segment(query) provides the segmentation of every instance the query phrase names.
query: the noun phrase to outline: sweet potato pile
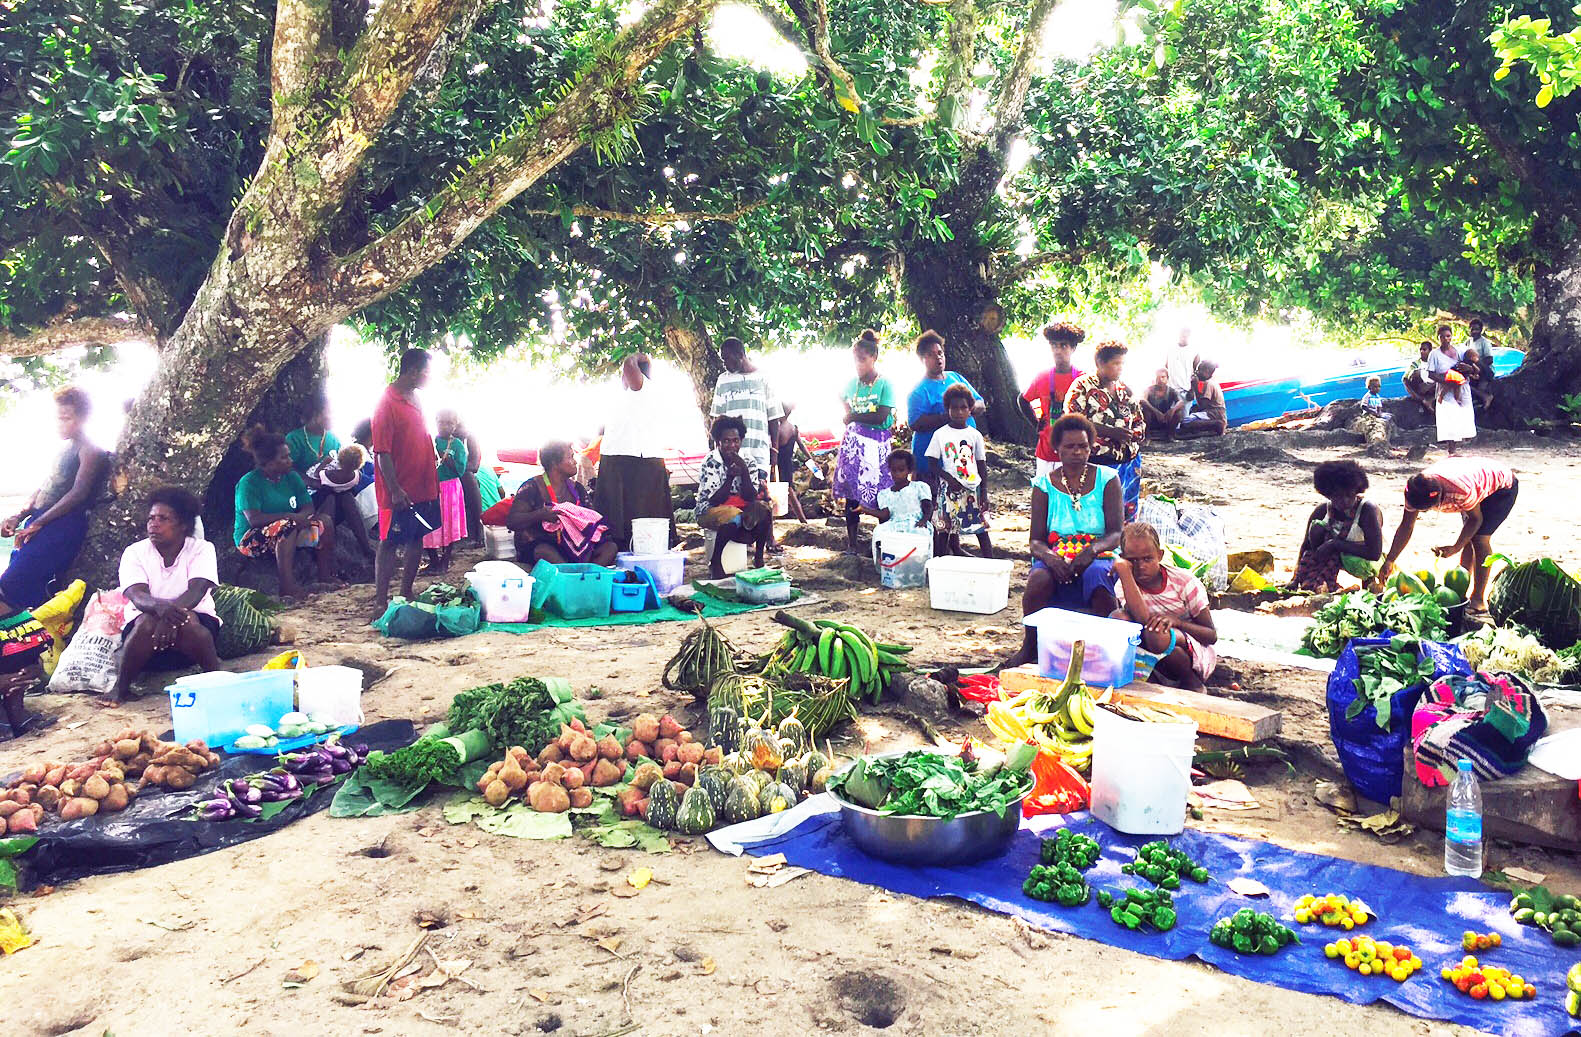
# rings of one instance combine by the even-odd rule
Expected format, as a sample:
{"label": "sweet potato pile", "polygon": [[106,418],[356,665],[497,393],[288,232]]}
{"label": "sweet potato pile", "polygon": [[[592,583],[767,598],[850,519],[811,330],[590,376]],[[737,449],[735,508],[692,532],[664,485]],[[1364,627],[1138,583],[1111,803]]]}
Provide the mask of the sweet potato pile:
{"label": "sweet potato pile", "polygon": [[188,788],[196,781],[196,774],[218,765],[220,758],[199,740],[185,746],[162,742],[150,732],[126,728],[113,740],[104,741],[94,748],[91,760],[76,764],[45,762],[30,766],[5,790],[0,792],[0,820],[5,834],[31,833],[52,812],[67,821],[125,809],[143,786],[155,784],[174,789]]}
{"label": "sweet potato pile", "polygon": [[477,786],[486,802],[499,807],[513,797],[525,798],[532,808],[544,812],[562,812],[574,807],[585,807],[592,803],[592,788],[617,784],[625,775],[624,749],[612,735],[597,740],[578,719],[561,727],[561,734],[534,758],[521,746],[512,746],[498,763],[492,764]]}
{"label": "sweet potato pile", "polygon": [[722,750],[718,747],[706,748],[671,716],[657,717],[651,714],[641,714],[632,719],[632,735],[625,748],[626,758],[634,762],[639,761],[632,784],[617,796],[617,806],[623,817],[643,817],[647,790],[661,777],[689,788],[695,783],[698,771],[703,766],[722,762]]}

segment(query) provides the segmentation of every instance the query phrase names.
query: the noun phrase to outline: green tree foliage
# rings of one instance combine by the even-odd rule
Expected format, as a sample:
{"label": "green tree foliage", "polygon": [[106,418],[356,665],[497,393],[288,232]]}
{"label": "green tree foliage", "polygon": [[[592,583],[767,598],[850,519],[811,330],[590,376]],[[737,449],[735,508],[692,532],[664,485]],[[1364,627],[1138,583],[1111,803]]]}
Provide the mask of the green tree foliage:
{"label": "green tree foliage", "polygon": [[[1490,38],[1496,52],[1503,62],[1494,75],[1496,81],[1504,79],[1518,63],[1523,63],[1537,76],[1540,86],[1534,98],[1536,106],[1543,109],[1555,98],[1562,98],[1581,87],[1581,27],[1565,33],[1555,33],[1551,18],[1535,18],[1524,14],[1495,29]],[[1572,9],[1577,19],[1581,21],[1581,4]]]}

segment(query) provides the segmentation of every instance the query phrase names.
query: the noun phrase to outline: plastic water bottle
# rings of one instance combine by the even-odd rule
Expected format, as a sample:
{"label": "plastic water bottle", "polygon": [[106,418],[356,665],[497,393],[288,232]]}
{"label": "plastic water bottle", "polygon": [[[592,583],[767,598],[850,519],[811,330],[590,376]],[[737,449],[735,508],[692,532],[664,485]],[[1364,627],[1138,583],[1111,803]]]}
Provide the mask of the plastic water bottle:
{"label": "plastic water bottle", "polygon": [[1447,874],[1457,876],[1480,877],[1483,869],[1482,803],[1479,785],[1470,760],[1460,759],[1455,780],[1450,788],[1446,816],[1444,852],[1444,869]]}

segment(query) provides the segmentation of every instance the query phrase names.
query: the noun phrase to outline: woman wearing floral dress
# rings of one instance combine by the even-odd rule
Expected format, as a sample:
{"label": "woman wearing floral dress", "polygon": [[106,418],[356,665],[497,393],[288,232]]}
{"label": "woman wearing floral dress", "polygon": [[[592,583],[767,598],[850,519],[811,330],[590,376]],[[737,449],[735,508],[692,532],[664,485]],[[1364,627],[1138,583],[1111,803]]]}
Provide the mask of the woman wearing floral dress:
{"label": "woman wearing floral dress", "polygon": [[1097,438],[1090,458],[1093,463],[1114,469],[1120,477],[1126,518],[1134,517],[1140,497],[1140,444],[1145,432],[1144,416],[1129,387],[1120,380],[1128,348],[1121,343],[1109,341],[1098,344],[1095,353],[1095,371],[1074,381],[1066,397],[1065,412],[1083,415],[1094,425]]}
{"label": "woman wearing floral dress", "polygon": [[845,409],[845,431],[838,453],[832,488],[835,498],[844,500],[850,553],[857,554],[861,509],[876,509],[878,493],[893,484],[887,464],[893,425],[894,393],[889,382],[877,374],[878,339],[875,331],[863,331],[852,346],[857,375],[843,390],[842,399]]}

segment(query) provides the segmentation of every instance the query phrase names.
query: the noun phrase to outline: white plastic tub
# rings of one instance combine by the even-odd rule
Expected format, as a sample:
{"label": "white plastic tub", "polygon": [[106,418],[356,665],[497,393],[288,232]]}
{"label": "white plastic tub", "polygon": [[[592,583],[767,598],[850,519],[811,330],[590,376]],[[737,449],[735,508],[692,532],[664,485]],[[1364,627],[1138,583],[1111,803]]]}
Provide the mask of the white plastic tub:
{"label": "white plastic tub", "polygon": [[1007,559],[988,559],[948,556],[932,558],[926,565],[931,607],[936,610],[991,614],[1001,611],[1008,605],[1010,578],[1014,563]]}
{"label": "white plastic tub", "polygon": [[751,583],[744,581],[738,576],[735,581],[735,590],[740,600],[755,604],[779,604],[791,600],[792,584],[787,580],[764,583]]}
{"label": "white plastic tub", "polygon": [[352,667],[333,665],[320,667],[308,666],[296,671],[297,708],[315,722],[335,726],[360,725],[364,718],[360,704],[363,682],[363,672]]}
{"label": "white plastic tub", "polygon": [[767,485],[773,511],[773,516],[777,518],[789,516],[789,485],[784,482],[769,482]]}
{"label": "white plastic tub", "polygon": [[486,561],[479,564],[464,577],[480,600],[484,620],[488,622],[511,623],[528,622],[534,578],[512,562],[498,561]]}
{"label": "white plastic tub", "polygon": [[631,520],[632,534],[631,553],[638,555],[656,555],[668,552],[670,547],[669,529],[671,521],[661,518],[640,518]]}
{"label": "white plastic tub", "polygon": [[1102,708],[1095,710],[1090,804],[1092,814],[1119,832],[1137,835],[1175,835],[1183,829],[1190,786],[1190,774],[1197,728],[1195,722],[1142,722],[1129,720]]}
{"label": "white plastic tub", "polygon": [[666,597],[685,582],[685,567],[687,551],[667,551],[656,554],[642,555],[630,552],[623,552],[617,555],[617,567],[622,570],[643,570],[651,577],[657,594],[661,597]]}
{"label": "white plastic tub", "polygon": [[516,552],[513,532],[504,526],[483,526],[486,557],[491,560],[499,560],[516,561]]}
{"label": "white plastic tub", "polygon": [[894,530],[875,533],[873,543],[874,560],[879,572],[881,586],[888,589],[899,589],[921,587],[927,583],[927,564],[932,557],[933,537],[926,533],[906,533]]}
{"label": "white plastic tub", "polygon": [[1045,608],[1025,618],[1023,623],[1037,630],[1039,671],[1043,676],[1063,680],[1068,673],[1073,643],[1081,640],[1085,644],[1081,677],[1085,684],[1101,688],[1127,686],[1135,680],[1136,655],[1142,632],[1140,624],[1054,608]]}

